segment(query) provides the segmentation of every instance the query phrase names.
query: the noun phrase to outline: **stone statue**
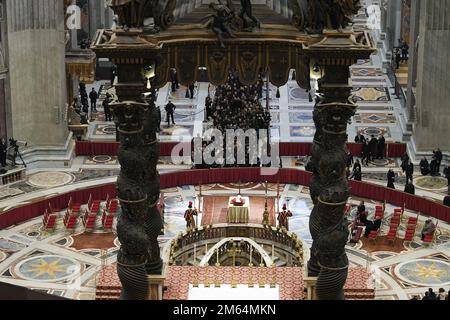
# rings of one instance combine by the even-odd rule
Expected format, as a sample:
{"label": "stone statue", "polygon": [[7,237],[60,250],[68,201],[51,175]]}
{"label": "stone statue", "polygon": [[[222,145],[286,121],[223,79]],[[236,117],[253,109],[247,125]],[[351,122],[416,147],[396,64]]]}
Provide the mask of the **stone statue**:
{"label": "stone statue", "polygon": [[215,12],[214,14],[206,16],[203,20],[210,19],[207,24],[217,36],[221,47],[226,48],[223,41],[224,37],[224,34],[227,34],[228,36],[233,38],[236,37],[233,31],[232,31],[230,23],[234,16],[234,12],[228,6],[223,4],[219,0],[219,4],[211,3],[209,5],[210,9],[214,10]]}
{"label": "stone statue", "polygon": [[142,28],[148,32],[154,33],[158,32],[162,29],[167,29],[170,25],[174,23],[175,19],[173,12],[176,6],[176,0],[110,0],[109,4],[117,16],[117,24],[125,30],[132,28]]}
{"label": "stone statue", "polygon": [[289,4],[293,11],[292,24],[300,30],[310,33],[322,33],[324,29],[335,29],[341,31],[347,27],[352,21],[352,16],[357,13],[361,7],[360,0],[289,0]]}
{"label": "stone statue", "polygon": [[118,20],[117,22],[119,26],[123,27],[124,29],[133,28],[139,28],[143,26],[144,18],[144,9],[148,1],[149,0],[111,0],[109,5],[117,16]]}
{"label": "stone statue", "polygon": [[[252,7],[251,0],[241,0],[241,11],[239,15],[243,22],[243,30],[246,31],[251,31],[255,25],[256,26],[260,27],[260,23],[257,18],[254,17],[252,13]],[[250,19],[254,24],[254,26],[251,26],[246,19]]]}

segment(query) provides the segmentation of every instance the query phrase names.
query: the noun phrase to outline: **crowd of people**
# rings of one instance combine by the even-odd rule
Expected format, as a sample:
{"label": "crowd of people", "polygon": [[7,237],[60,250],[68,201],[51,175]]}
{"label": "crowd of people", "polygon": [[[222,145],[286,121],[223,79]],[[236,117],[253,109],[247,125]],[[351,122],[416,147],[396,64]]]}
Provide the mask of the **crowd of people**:
{"label": "crowd of people", "polygon": [[228,79],[224,85],[218,86],[213,99],[208,96],[205,101],[206,109],[206,115],[207,119],[212,119],[214,127],[223,132],[227,129],[243,129],[244,131],[250,129],[268,129],[270,125],[271,119],[270,112],[262,107],[260,100],[262,96],[263,82],[261,75],[256,84],[247,86],[242,84],[235,72],[230,71]]}
{"label": "crowd of people", "polygon": [[[430,288],[426,291],[425,291],[424,295],[421,300],[444,300],[449,301],[450,299],[450,290],[446,293],[444,288],[439,288],[437,295],[433,290],[434,289]],[[412,299],[409,300],[420,300],[419,296],[415,295]]]}
{"label": "crowd of people", "polygon": [[355,138],[355,143],[362,143],[362,147],[361,162],[367,166],[368,166],[369,161],[372,161],[376,159],[383,159],[385,156],[385,152],[386,142],[384,137],[382,134],[378,139],[372,134],[371,137],[366,139],[360,132]]}

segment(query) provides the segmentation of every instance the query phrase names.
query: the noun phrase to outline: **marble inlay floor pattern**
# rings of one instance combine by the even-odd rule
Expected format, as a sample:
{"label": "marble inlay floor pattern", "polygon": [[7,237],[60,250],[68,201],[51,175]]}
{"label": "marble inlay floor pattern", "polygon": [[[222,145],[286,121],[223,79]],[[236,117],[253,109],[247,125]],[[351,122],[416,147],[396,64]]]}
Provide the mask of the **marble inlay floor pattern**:
{"label": "marble inlay floor pattern", "polygon": [[357,123],[368,123],[375,124],[396,123],[396,118],[394,114],[392,113],[357,113],[354,117],[354,121]]}
{"label": "marble inlay floor pattern", "polygon": [[42,188],[52,188],[62,186],[70,183],[74,181],[75,177],[71,174],[66,172],[60,172],[51,171],[47,172],[40,172],[29,177],[27,183],[35,187]]}
{"label": "marble inlay floor pattern", "polygon": [[355,88],[351,91],[354,96],[354,101],[357,102],[387,102],[391,100],[390,96],[389,91],[387,88],[383,87],[362,87],[358,88]]}

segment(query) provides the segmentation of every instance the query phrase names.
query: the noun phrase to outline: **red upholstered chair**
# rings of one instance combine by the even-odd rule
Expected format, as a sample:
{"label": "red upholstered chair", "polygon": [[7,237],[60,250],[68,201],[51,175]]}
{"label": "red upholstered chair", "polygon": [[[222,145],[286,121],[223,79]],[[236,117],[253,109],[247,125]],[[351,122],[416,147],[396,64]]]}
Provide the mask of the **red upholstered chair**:
{"label": "red upholstered chair", "polygon": [[43,218],[43,229],[48,230],[53,230],[55,227],[56,226],[57,214],[49,213],[49,211],[47,209],[44,213]]}
{"label": "red upholstered chair", "polygon": [[110,202],[109,208],[108,206],[107,209],[108,207],[108,212],[111,213],[115,213],[113,214],[117,213],[118,205],[118,200],[116,199],[112,199]]}
{"label": "red upholstered chair", "polygon": [[434,237],[434,233],[432,234],[427,234],[425,235],[423,241],[422,239],[423,244],[430,245],[433,243]]}
{"label": "red upholstered chair", "polygon": [[368,235],[368,239],[374,241],[376,241],[378,235],[378,231],[372,230]]}
{"label": "red upholstered chair", "polygon": [[363,231],[363,227],[359,226],[357,226],[353,235],[350,241],[352,243],[357,243],[361,237]]}
{"label": "red upholstered chair", "polygon": [[414,225],[414,226],[416,225],[418,220],[417,217],[409,217],[408,222],[407,224],[410,225]]}
{"label": "red upholstered chair", "polygon": [[397,235],[397,230],[398,226],[393,226],[391,225],[390,229],[386,237],[387,240],[392,242],[393,243],[394,243]]}
{"label": "red upholstered chair", "polygon": [[70,214],[70,212],[67,216],[67,218],[64,224],[66,228],[66,229],[71,230],[75,229],[77,220],[78,218],[78,214]]}
{"label": "red upholstered chair", "polygon": [[412,241],[414,237],[415,233],[415,228],[413,229],[407,229],[405,233],[404,241]]}

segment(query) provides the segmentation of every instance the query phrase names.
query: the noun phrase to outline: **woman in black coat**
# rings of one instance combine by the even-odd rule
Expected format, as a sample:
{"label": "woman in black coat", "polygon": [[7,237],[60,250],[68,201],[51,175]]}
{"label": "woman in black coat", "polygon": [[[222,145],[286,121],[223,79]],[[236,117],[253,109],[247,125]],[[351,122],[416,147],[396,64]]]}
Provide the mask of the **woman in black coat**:
{"label": "woman in black coat", "polygon": [[387,174],[387,181],[388,179],[387,187],[390,188],[395,189],[394,183],[395,181],[395,174],[393,170],[391,169],[390,168]]}

